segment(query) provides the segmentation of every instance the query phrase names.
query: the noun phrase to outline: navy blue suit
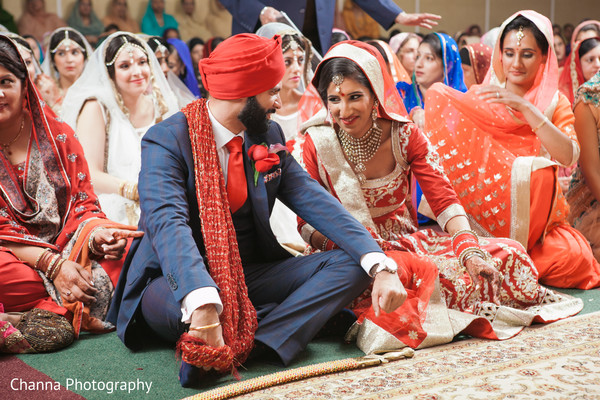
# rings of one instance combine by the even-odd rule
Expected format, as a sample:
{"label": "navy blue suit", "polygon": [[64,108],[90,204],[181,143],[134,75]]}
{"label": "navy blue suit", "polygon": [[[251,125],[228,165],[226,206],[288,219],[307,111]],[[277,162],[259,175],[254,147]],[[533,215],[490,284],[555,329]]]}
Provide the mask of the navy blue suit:
{"label": "navy blue suit", "polygon": [[[219,0],[232,15],[232,34],[248,32],[253,33],[258,28],[260,11],[267,5],[280,11],[284,11],[299,29],[303,30],[306,6],[306,0]],[[394,24],[396,16],[403,10],[391,0],[355,0],[355,3],[387,30]],[[329,48],[335,13],[335,0],[314,0],[317,19],[316,23],[320,41],[321,49],[324,53]]]}
{"label": "navy blue suit", "polygon": [[[382,252],[367,230],[297,164],[291,155],[280,152],[281,163],[265,174],[261,173],[255,187],[252,168],[246,152],[255,142],[246,135],[244,156],[248,191],[247,209],[254,239],[253,258],[248,260],[241,256],[250,299],[259,312],[259,324],[255,338],[276,351],[285,364],[289,363],[306,345],[326,322],[368,287],[371,280],[358,263],[365,252]],[[140,202],[142,211],[139,229],[145,232],[144,237],[135,240],[127,257],[109,314],[109,320],[116,322],[119,337],[129,348],[138,349],[140,339],[149,334],[149,327],[160,336],[171,341],[177,340],[186,327],[181,321],[180,303],[187,294],[198,288],[216,285],[207,270],[195,185],[194,163],[185,116],[180,112],[151,128],[142,140],[142,165],[139,181]],[[269,218],[276,197],[343,249],[294,258],[279,245],[270,228]],[[267,143],[284,143],[284,136],[278,124],[271,123],[265,139]],[[238,232],[239,249],[244,248]]]}

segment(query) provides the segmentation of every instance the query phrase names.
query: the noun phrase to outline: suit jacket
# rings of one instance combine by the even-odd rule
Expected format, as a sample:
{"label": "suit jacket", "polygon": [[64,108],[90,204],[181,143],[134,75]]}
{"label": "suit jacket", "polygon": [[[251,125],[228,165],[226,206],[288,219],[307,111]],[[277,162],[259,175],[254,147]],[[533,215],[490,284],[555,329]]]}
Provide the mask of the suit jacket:
{"label": "suit jacket", "polygon": [[[260,12],[266,5],[286,13],[301,31],[303,26],[306,6],[306,0],[219,0],[232,15],[232,35],[247,32],[255,32],[260,25],[259,20]],[[387,30],[392,26],[396,17],[403,10],[392,0],[355,0],[354,2]],[[335,0],[314,0],[317,17],[316,24],[318,28],[320,43],[324,53],[329,48],[335,13]]]}
{"label": "suit jacket", "polygon": [[[186,117],[180,112],[151,128],[142,139],[142,165],[138,183],[140,196],[141,216],[139,229],[145,232],[144,236],[134,241],[125,262],[107,319],[116,324],[119,337],[130,348],[136,348],[136,337],[147,333],[137,331],[135,320],[143,292],[151,281],[160,276],[165,276],[177,301],[181,302],[186,295],[197,288],[211,286],[218,289],[207,270],[195,185],[194,164]],[[290,154],[279,152],[281,162],[269,171],[259,175],[257,185],[254,185],[254,172],[247,154],[249,147],[257,143],[247,135],[244,142],[244,157],[249,199],[251,203],[260,252],[265,263],[291,257],[278,243],[269,225],[269,217],[277,197],[305,220],[340,246],[359,264],[362,254],[382,251],[365,228],[344,209],[342,205],[305,172]],[[285,143],[284,135],[278,124],[272,122],[265,138],[268,144]]]}

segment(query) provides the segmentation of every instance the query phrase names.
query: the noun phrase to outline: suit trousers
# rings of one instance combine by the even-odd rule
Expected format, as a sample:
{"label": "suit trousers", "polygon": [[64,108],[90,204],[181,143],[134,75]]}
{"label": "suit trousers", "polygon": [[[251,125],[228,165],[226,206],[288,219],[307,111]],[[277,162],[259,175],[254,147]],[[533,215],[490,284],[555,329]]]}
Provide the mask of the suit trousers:
{"label": "suit trousers", "polygon": [[[243,265],[250,299],[257,310],[259,318],[255,339],[274,350],[285,365],[289,364],[306,346],[331,317],[340,311],[365,290],[372,281],[358,263],[342,250],[335,250],[313,254],[308,256],[291,258],[271,263],[258,263]],[[172,342],[176,342],[187,327],[181,321],[182,316],[179,302],[175,301],[165,277],[159,277],[151,282],[144,292],[141,303],[141,312],[147,324],[159,337]]]}

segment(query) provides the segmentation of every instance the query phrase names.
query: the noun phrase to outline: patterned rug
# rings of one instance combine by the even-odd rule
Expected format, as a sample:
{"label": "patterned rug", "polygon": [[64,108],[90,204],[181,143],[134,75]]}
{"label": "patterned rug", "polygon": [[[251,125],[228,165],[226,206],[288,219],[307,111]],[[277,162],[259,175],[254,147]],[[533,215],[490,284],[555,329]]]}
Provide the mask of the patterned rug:
{"label": "patterned rug", "polygon": [[515,338],[501,342],[470,339],[415,352],[414,358],[393,362],[377,367],[328,375],[266,389],[254,393],[236,397],[236,400],[249,399],[273,400],[286,399],[413,399],[420,400],[483,399],[600,399],[600,311],[545,325],[528,328]]}

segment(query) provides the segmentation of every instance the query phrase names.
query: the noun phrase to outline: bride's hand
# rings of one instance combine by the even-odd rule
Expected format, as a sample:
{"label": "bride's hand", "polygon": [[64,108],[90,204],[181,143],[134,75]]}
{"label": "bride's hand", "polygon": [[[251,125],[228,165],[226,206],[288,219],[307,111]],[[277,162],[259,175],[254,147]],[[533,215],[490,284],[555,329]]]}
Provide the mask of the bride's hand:
{"label": "bride's hand", "polygon": [[490,283],[492,290],[492,300],[495,304],[500,305],[500,301],[498,295],[502,281],[500,272],[494,267],[478,256],[474,256],[466,261],[465,265],[468,272],[474,285],[478,285],[482,278]]}

